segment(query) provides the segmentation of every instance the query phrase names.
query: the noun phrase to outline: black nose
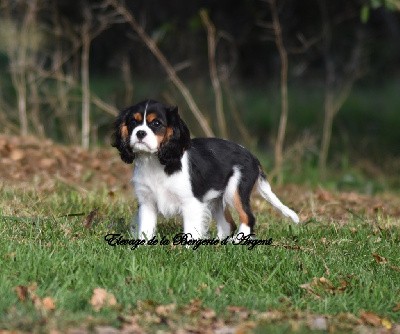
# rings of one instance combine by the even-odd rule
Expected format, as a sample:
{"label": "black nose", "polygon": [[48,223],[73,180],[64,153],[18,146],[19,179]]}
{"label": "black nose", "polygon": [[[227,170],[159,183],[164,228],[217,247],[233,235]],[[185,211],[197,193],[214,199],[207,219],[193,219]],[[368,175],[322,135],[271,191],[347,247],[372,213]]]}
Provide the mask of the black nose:
{"label": "black nose", "polygon": [[141,130],[139,130],[136,135],[139,140],[143,139],[147,134],[145,131]]}

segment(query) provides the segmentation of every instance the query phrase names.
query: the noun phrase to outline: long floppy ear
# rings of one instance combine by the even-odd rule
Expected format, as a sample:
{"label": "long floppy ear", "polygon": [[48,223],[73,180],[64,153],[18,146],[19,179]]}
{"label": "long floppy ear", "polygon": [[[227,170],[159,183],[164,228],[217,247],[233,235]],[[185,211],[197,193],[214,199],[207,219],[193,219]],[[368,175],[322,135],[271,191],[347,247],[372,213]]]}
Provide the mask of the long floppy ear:
{"label": "long floppy ear", "polygon": [[158,157],[161,164],[165,166],[164,171],[169,175],[170,175],[177,171],[181,170],[182,166],[181,159],[185,150],[189,149],[191,145],[190,133],[186,125],[179,116],[177,107],[172,107],[166,109],[167,117],[167,131],[163,141],[160,146],[158,153]]}
{"label": "long floppy ear", "polygon": [[130,139],[129,136],[129,131],[128,126],[126,122],[126,117],[127,111],[125,110],[120,113],[114,124],[114,129],[112,146],[117,148],[119,150],[121,159],[128,164],[132,164],[134,160],[135,156],[129,144]]}

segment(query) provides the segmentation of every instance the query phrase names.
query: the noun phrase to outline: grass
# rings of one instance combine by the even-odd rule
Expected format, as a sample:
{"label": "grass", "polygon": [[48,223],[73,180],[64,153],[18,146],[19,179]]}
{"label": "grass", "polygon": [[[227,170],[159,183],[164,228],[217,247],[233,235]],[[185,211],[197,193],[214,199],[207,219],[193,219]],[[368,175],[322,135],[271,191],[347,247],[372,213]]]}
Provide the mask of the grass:
{"label": "grass", "polygon": [[[339,227],[335,222],[313,220],[299,226],[277,219],[272,219],[262,212],[258,214],[257,239],[273,238],[273,244],[269,246],[257,246],[252,251],[241,245],[215,246],[201,246],[196,250],[179,246],[140,246],[133,251],[127,246],[108,246],[103,237],[109,232],[121,233],[128,239],[127,226],[135,210],[131,200],[101,191],[83,196],[72,190],[61,188],[50,194],[46,194],[3,188],[1,193],[0,230],[2,241],[0,245],[0,328],[27,331],[42,331],[51,328],[68,328],[86,323],[92,326],[103,324],[120,327],[124,316],[140,313],[142,322],[151,329],[169,327],[169,323],[148,320],[151,313],[156,314],[157,306],[175,304],[177,314],[169,319],[178,326],[196,300],[200,300],[203,309],[212,309],[220,319],[236,322],[229,307],[243,307],[256,319],[253,311],[259,313],[276,310],[296,319],[298,313],[324,315],[330,319],[344,313],[358,317],[364,309],[392,322],[400,322],[400,313],[394,308],[400,301],[400,259],[398,255],[400,232],[394,219],[377,217],[374,224],[356,215],[347,225]],[[55,301],[55,311],[48,311],[35,307],[34,303],[19,299],[15,289],[19,286],[29,287],[33,283],[37,284],[36,294],[39,298],[50,297]],[[104,307],[97,313],[89,302],[96,287],[104,288],[115,296],[118,304],[114,307]],[[159,231],[161,235],[171,238],[180,231],[179,220],[162,221]],[[84,226],[85,216],[96,207],[99,211],[90,229]],[[283,322],[262,324],[256,321],[258,328],[274,328],[278,332]]]}

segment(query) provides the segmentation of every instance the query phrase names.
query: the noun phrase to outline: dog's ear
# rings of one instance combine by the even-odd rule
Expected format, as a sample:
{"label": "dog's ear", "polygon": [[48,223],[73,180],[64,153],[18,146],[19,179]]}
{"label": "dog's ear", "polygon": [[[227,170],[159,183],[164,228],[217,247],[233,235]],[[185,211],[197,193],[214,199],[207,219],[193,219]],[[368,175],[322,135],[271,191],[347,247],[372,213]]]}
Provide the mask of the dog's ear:
{"label": "dog's ear", "polygon": [[112,142],[112,146],[117,148],[119,150],[121,159],[128,164],[132,164],[134,160],[135,156],[129,144],[130,139],[129,132],[127,116],[128,112],[127,110],[123,110],[117,118],[114,124],[114,132],[112,138],[113,138]]}
{"label": "dog's ear", "polygon": [[191,145],[190,133],[186,125],[180,117],[178,113],[178,107],[171,107],[166,109],[167,121],[167,130],[164,139],[161,144],[158,153],[158,157],[161,164],[165,166],[164,170],[169,175],[182,169],[181,159],[185,150],[189,149]]}

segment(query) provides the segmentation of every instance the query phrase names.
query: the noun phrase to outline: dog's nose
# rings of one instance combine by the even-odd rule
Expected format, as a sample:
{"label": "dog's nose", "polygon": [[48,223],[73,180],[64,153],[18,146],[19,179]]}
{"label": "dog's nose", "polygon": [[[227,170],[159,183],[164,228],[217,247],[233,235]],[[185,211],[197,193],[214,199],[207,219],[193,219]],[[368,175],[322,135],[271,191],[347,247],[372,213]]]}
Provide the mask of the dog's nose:
{"label": "dog's nose", "polygon": [[136,135],[139,140],[143,139],[147,134],[144,130],[139,130]]}

